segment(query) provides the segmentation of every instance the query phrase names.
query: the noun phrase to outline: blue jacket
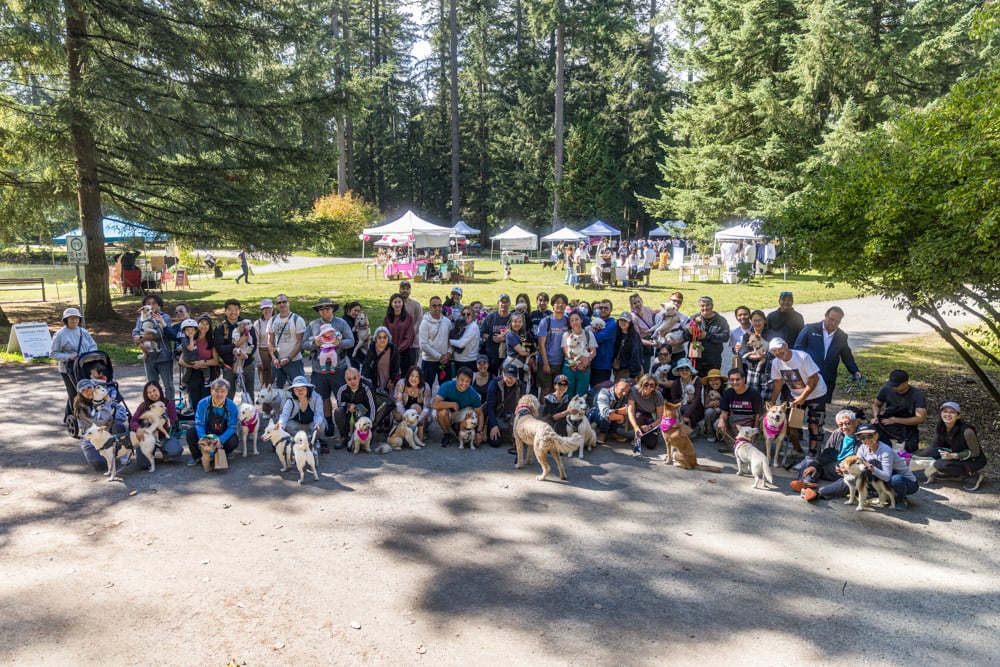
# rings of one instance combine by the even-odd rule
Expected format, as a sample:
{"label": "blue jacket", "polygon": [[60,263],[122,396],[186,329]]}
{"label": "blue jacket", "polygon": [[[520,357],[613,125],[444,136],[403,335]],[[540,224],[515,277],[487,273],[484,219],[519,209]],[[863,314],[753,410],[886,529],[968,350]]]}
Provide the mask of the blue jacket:
{"label": "blue jacket", "polygon": [[599,331],[594,332],[598,347],[596,355],[591,363],[591,368],[598,370],[611,370],[615,350],[614,346],[618,329],[616,324],[616,320],[608,317],[605,321],[605,328]]}
{"label": "blue jacket", "polygon": [[842,330],[838,328],[834,333],[829,349],[824,356],[824,337],[823,322],[817,322],[806,325],[801,331],[793,348],[807,352],[817,365],[828,390],[826,395],[828,400],[832,397],[837,377],[838,365],[842,360],[847,370],[852,374],[857,374],[859,370],[848,343],[848,335]]}

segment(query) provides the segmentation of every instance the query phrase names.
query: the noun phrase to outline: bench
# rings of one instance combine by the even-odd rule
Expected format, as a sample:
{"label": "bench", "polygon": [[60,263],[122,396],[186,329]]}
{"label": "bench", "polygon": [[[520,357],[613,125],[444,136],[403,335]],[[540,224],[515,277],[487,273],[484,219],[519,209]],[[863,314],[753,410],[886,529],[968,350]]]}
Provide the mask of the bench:
{"label": "bench", "polygon": [[35,290],[40,288],[42,292],[43,301],[46,301],[45,288],[45,279],[40,277],[21,277],[19,278],[0,278],[0,290]]}

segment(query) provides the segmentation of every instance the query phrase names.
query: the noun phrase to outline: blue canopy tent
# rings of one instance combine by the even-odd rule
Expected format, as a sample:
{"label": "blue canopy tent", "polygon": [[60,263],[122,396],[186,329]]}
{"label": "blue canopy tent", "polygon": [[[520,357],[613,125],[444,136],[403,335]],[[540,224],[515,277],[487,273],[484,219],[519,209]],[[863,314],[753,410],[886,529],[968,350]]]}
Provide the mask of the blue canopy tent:
{"label": "blue canopy tent", "polygon": [[[148,243],[166,241],[166,235],[152,230],[138,223],[114,218],[106,217],[103,221],[104,238],[106,243],[115,243],[134,238],[141,238]],[[66,245],[68,235],[83,235],[82,229],[78,229],[53,238],[53,242],[58,245]]]}
{"label": "blue canopy tent", "polygon": [[579,231],[579,233],[589,237],[621,236],[621,232],[602,221],[599,220]]}

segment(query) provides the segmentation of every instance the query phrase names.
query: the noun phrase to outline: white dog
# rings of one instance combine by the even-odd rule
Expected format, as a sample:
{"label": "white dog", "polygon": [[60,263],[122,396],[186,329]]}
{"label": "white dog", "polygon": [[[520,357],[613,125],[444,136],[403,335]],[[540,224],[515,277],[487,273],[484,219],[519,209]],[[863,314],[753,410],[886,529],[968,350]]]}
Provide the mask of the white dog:
{"label": "white dog", "polygon": [[[238,355],[241,359],[245,360],[249,358],[253,351],[253,346],[251,337],[252,321],[244,319],[237,322],[236,326],[232,332],[232,343],[234,346],[234,355]],[[238,342],[246,335],[246,341],[241,344]]]}
{"label": "white dog", "polygon": [[368,319],[366,314],[362,312],[357,317],[355,321],[354,331],[355,337],[355,346],[351,356],[356,357],[361,352],[367,352],[371,339],[371,331]]}
{"label": "white dog", "polygon": [[139,308],[140,318],[140,335],[141,341],[140,346],[143,352],[148,355],[158,353],[160,349],[159,343],[157,341],[158,328],[153,318],[153,311],[152,306],[145,305]]}
{"label": "white dog", "polygon": [[468,407],[451,415],[451,423],[458,426],[458,436],[459,449],[463,449],[466,443],[469,445],[470,449],[475,450],[475,437],[478,427],[479,420],[478,416],[473,408]]}
{"label": "white dog", "polygon": [[768,484],[774,485],[773,479],[767,457],[753,445],[753,441],[758,432],[756,428],[741,426],[735,439],[734,446],[734,452],[737,462],[737,475],[751,474],[754,478],[753,488],[762,488],[766,489]]}
{"label": "white dog", "polygon": [[659,321],[648,336],[655,339],[658,345],[676,345],[683,342],[682,317],[678,311],[676,305],[671,302],[661,303],[661,309],[659,315]]}
{"label": "white dog", "polygon": [[278,425],[277,421],[272,421],[264,431],[261,437],[266,441],[271,443],[281,464],[281,472],[286,472],[292,462],[294,454],[293,449],[293,440],[290,434],[285,431]]}
{"label": "white dog", "polygon": [[89,441],[105,459],[108,467],[108,482],[116,481],[117,450],[116,438],[108,431],[107,426],[102,426],[92,425],[83,435],[85,439]]}
{"label": "white dog", "polygon": [[[596,433],[586,416],[587,408],[586,398],[582,396],[575,396],[568,404],[566,420],[567,424],[566,429],[567,437],[579,433],[582,438],[578,452],[578,458],[584,458],[584,449],[591,450],[596,446]],[[572,451],[567,457],[572,458]]]}
{"label": "white dog", "polygon": [[261,416],[273,421],[280,412],[289,394],[284,390],[279,389],[270,384],[263,386],[258,392],[255,399],[255,404]]}
{"label": "white dog", "polygon": [[319,481],[316,465],[316,460],[315,451],[310,442],[308,433],[304,430],[299,430],[294,437],[293,452],[296,466],[299,472],[299,484],[303,484],[305,472],[307,465],[310,467],[315,481]]}
{"label": "white dog", "polygon": [[362,449],[371,454],[371,445],[374,438],[373,423],[369,417],[360,417],[355,423],[353,432],[351,436],[350,447],[353,453],[358,454]]}
{"label": "white dog", "polygon": [[155,452],[156,440],[153,434],[153,430],[147,427],[138,429],[129,433],[129,437],[133,447],[139,449],[150,463],[149,473],[155,472]]}
{"label": "white dog", "polygon": [[563,334],[567,341],[568,355],[568,360],[572,367],[590,358],[590,351],[588,343],[588,337],[585,332],[582,334],[577,334],[569,332]]}
{"label": "white dog", "polygon": [[418,450],[426,446],[419,437],[419,421],[420,413],[416,410],[411,408],[405,411],[403,418],[394,428],[388,439],[388,443],[392,449],[401,450],[404,443],[408,444],[413,450]]}
{"label": "white dog", "polygon": [[248,440],[252,440],[253,448],[253,454],[258,456],[258,441],[260,420],[260,416],[255,405],[249,402],[245,402],[239,406],[238,427],[238,431],[242,447],[242,455],[245,459],[248,455]]}

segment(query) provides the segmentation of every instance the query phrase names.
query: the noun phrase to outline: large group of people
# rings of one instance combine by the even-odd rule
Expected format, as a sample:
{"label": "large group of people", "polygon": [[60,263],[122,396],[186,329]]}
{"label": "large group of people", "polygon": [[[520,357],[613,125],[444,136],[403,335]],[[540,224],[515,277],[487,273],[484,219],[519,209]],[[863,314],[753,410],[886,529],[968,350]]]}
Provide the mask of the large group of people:
{"label": "large group of people", "polygon": [[[186,303],[177,304],[169,317],[158,294],[148,294],[133,333],[135,343],[153,342],[143,347],[147,383],[130,423],[121,411],[93,404],[93,389],[101,377],[72,378],[66,368],[77,356],[96,347],[74,308],[67,309],[51,347],[81,426],[106,422],[117,436],[140,427],[143,412],[158,399],[166,402],[172,430],[160,438],[160,456],[177,458],[182,452],[178,421],[187,417],[195,423],[186,436],[191,466],[199,463],[198,439],[213,434],[227,452],[236,448],[237,394],[251,399],[262,386],[288,391],[273,417],[290,433],[306,428],[320,440],[323,455],[346,446],[358,417],[369,416],[378,434],[388,434],[410,409],[418,413],[418,438],[426,441],[432,428],[440,430],[440,446],[454,445],[459,434],[455,414],[468,408],[477,415],[473,444],[512,445],[513,417],[518,400],[529,391],[540,399],[543,415],[563,435],[572,399],[583,397],[599,443],[626,442],[636,455],[659,448],[666,427],[665,402],[677,406],[677,419],[725,452],[741,425],[763,430],[766,404],[786,403],[804,412],[803,430],[791,429],[791,447],[804,458],[792,487],[809,501],[846,494],[838,466],[848,455],[862,456],[897,493],[900,509],[919,486],[906,458],[934,459],[927,467],[929,479],[959,477],[978,487],[986,461],[974,428],[962,420],[957,403],[945,402],[932,446],[920,448],[919,427],[927,418],[926,399],[904,370],[893,371],[873,402],[868,423],[853,411],[838,411],[834,433],[826,437],[824,423],[840,364],[859,382],[862,376],[841,326],[844,310],[831,306],[821,321],[807,324],[795,309],[792,292],[780,293],[777,309],[769,314],[741,306],[733,312],[737,323],[733,328],[707,295],[697,299],[697,313],[683,315],[684,296],[676,291],[656,310],[635,292],[617,315],[612,300],[581,301],[560,293],[500,295],[494,309],[474,300],[466,304],[463,287],[453,286],[446,299],[433,295],[424,306],[412,298],[410,281],[404,279],[381,312],[364,313],[358,301],[342,305],[324,296],[310,306],[316,315],[309,322],[293,311],[287,294],[262,299],[249,319],[237,298],[225,301],[221,322],[206,313],[193,317]],[[105,463],[82,435],[86,460],[97,469]],[[660,326],[668,316],[679,321],[668,333]]]}

